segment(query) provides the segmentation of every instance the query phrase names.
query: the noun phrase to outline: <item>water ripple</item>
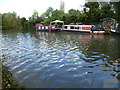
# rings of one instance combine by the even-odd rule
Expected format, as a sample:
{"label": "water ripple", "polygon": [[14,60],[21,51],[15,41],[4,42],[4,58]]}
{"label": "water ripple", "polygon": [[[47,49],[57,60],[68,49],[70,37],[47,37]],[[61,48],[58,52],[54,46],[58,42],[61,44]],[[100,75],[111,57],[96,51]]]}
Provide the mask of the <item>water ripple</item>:
{"label": "water ripple", "polygon": [[[65,32],[54,33],[52,32],[37,32],[37,38],[34,34],[30,33],[13,33],[16,35],[11,35],[12,33],[7,35],[3,33],[3,43],[2,47],[3,53],[4,65],[6,65],[17,79],[19,83],[25,85],[26,87],[33,88],[51,87],[52,88],[64,87],[95,88],[109,87],[111,85],[112,88],[117,87],[117,81],[119,80],[118,75],[120,71],[118,67],[120,67],[119,62],[119,56],[116,55],[116,44],[117,40],[115,36],[112,36],[111,39],[106,36],[90,36],[89,34],[85,34]],[[115,44],[109,47],[109,43]],[[109,81],[109,79],[113,80],[114,81]]]}

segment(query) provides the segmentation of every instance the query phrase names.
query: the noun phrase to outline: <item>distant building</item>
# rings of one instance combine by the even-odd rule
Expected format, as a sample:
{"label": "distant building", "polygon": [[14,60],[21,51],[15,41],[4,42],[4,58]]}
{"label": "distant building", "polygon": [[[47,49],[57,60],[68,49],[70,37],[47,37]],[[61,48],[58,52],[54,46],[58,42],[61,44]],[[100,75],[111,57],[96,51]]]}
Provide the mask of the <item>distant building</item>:
{"label": "distant building", "polygon": [[61,0],[60,5],[60,10],[64,12],[65,10],[65,4],[63,0]]}

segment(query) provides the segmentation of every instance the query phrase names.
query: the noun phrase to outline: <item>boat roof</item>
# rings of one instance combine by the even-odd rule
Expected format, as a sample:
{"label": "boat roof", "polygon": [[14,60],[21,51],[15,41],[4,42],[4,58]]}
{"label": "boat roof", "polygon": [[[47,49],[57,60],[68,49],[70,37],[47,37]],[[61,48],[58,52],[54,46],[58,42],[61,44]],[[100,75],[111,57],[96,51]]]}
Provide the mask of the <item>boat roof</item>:
{"label": "boat roof", "polygon": [[65,22],[58,20],[54,20],[56,21],[52,21],[51,23],[55,23],[60,22],[58,23],[63,23]]}
{"label": "boat roof", "polygon": [[85,25],[87,24],[79,25],[74,24],[76,25],[72,25],[68,24],[70,25],[63,25],[66,26],[95,26],[93,25]]}
{"label": "boat roof", "polygon": [[112,21],[116,19],[110,18],[103,18],[105,19],[103,19],[99,20],[104,22],[105,21]]}

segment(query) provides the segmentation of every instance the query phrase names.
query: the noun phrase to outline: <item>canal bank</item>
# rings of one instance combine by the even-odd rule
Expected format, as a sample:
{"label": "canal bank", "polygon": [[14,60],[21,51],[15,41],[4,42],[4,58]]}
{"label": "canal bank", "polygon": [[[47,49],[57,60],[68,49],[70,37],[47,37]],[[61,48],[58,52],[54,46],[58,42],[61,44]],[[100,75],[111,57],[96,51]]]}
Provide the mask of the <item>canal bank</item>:
{"label": "canal bank", "polygon": [[18,84],[18,83],[12,74],[8,69],[8,68],[3,65],[2,66],[2,89],[9,88],[20,88],[25,89],[25,87]]}

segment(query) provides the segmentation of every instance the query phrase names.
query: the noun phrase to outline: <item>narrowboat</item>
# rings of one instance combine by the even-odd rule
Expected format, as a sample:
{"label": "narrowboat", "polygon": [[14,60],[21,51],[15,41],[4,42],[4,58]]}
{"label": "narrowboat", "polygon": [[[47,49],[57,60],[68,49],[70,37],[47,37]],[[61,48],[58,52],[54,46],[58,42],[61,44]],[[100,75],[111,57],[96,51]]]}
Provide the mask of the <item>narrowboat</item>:
{"label": "narrowboat", "polygon": [[74,31],[85,32],[89,32],[90,34],[91,28],[92,27],[94,27],[94,25],[88,25],[77,23],[75,24],[71,23],[73,24],[65,25],[63,26],[63,30],[66,31]]}
{"label": "narrowboat", "polygon": [[61,29],[62,25],[64,25],[64,22],[59,20],[57,20],[50,22],[50,25],[48,26],[44,26],[43,23],[40,23],[36,24],[36,30],[45,31],[57,31],[62,29],[62,27]]}

